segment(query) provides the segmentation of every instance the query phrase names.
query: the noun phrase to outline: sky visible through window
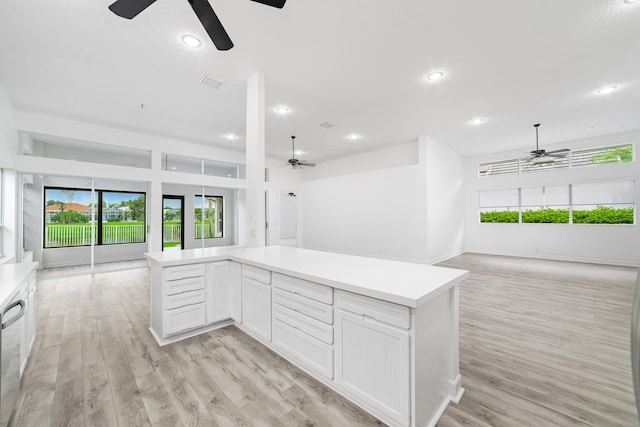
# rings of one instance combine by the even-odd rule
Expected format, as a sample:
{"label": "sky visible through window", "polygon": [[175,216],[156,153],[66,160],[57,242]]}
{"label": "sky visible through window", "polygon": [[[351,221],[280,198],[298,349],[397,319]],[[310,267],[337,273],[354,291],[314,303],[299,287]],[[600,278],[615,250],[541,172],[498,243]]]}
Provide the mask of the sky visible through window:
{"label": "sky visible through window", "polygon": [[[73,202],[88,206],[91,204],[91,192],[87,190],[78,190],[73,195],[73,200],[68,200],[69,196],[70,195],[63,190],[53,189],[46,189],[46,196],[47,200],[54,200],[66,202]],[[130,193],[108,192],[109,202],[118,204],[132,199],[132,194]],[[97,200],[97,193],[96,195],[96,202]]]}

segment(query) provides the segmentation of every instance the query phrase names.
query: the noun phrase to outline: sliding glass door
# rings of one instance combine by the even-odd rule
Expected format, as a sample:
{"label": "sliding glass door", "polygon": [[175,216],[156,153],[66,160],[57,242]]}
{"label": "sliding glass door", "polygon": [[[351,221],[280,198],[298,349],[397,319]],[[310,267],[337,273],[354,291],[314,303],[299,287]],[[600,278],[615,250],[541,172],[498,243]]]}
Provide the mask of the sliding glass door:
{"label": "sliding glass door", "polygon": [[184,249],[184,196],[179,196],[163,195],[163,237],[163,250],[179,250]]}

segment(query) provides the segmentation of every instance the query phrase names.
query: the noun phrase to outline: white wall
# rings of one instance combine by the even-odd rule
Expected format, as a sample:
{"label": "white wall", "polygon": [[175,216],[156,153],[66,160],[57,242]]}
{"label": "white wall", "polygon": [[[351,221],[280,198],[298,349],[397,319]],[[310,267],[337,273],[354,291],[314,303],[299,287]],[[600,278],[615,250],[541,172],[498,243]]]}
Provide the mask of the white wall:
{"label": "white wall", "polygon": [[459,154],[433,139],[422,137],[418,141],[391,148],[319,164],[317,169],[305,174],[305,180],[297,197],[301,213],[302,247],[425,263],[433,263],[463,252],[463,234],[464,230],[463,159]]}
{"label": "white wall", "polygon": [[14,164],[13,160],[18,148],[18,134],[15,122],[14,109],[12,104],[1,84],[0,87],[0,168],[13,168]]}
{"label": "white wall", "polygon": [[19,178],[14,169],[14,158],[17,153],[18,141],[18,134],[15,123],[13,106],[3,87],[0,84],[0,168],[4,169],[4,179],[2,183],[3,188],[0,192],[2,196],[2,221],[3,225],[0,229],[0,262],[16,262],[18,251],[18,235],[17,231],[18,223],[17,213],[15,207],[18,203],[17,182]]}
{"label": "white wall", "polygon": [[[625,164],[588,167],[502,176],[478,177],[478,163],[519,157],[524,155],[522,151],[513,151],[465,159],[465,247],[468,252],[473,252],[601,263],[637,266],[640,260],[640,230],[638,225],[538,224],[509,224],[479,223],[478,194],[480,190],[530,187],[555,184],[564,185],[603,180],[632,179],[636,181],[636,203],[640,202],[640,169],[638,161]],[[544,149],[551,150],[561,148],[580,149],[636,142],[636,150],[640,147],[640,131],[606,136],[551,145]]]}
{"label": "white wall", "polygon": [[427,177],[427,259],[431,264],[462,253],[464,249],[464,191],[463,187],[464,177],[464,166],[463,157],[449,147],[430,138],[421,137],[421,141],[425,146]]}

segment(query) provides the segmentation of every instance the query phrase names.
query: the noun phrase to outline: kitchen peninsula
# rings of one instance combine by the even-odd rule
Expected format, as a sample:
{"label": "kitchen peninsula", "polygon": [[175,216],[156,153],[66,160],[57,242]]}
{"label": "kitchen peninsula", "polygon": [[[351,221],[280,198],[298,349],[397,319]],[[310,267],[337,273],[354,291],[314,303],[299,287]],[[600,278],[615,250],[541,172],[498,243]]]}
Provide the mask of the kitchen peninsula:
{"label": "kitchen peninsula", "polygon": [[434,426],[450,401],[458,402],[463,392],[459,370],[458,343],[458,284],[469,275],[467,271],[396,261],[286,247],[226,247],[146,253],[151,269],[151,332],[159,344],[163,345],[233,324],[325,384],[388,424],[400,426]]}

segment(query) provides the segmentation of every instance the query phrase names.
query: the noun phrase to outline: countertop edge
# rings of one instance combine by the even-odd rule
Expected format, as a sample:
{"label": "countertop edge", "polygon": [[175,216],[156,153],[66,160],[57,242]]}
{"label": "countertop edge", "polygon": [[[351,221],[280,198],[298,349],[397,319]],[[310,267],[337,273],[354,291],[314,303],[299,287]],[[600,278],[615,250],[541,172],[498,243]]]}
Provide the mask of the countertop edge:
{"label": "countertop edge", "polygon": [[416,299],[405,297],[399,295],[332,280],[287,269],[254,261],[235,255],[230,254],[210,255],[194,258],[175,260],[159,260],[148,253],[143,254],[151,264],[155,264],[161,267],[165,267],[206,262],[212,262],[229,260],[269,270],[273,272],[278,273],[321,284],[337,289],[355,293],[413,308],[418,308],[437,296],[456,285],[469,276],[468,270],[454,269],[449,270],[459,270],[460,274],[441,284],[427,293]]}
{"label": "countertop edge", "polygon": [[[0,303],[0,311],[4,310],[7,305],[15,296],[19,290],[19,286],[32,272],[36,270],[38,266],[38,262],[27,262],[23,263],[18,263],[4,264],[0,265],[0,269],[5,269],[10,268],[18,271],[13,273],[15,277],[12,277],[14,285],[13,289],[7,293],[3,300]],[[4,294],[6,292],[1,292]]]}

